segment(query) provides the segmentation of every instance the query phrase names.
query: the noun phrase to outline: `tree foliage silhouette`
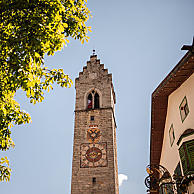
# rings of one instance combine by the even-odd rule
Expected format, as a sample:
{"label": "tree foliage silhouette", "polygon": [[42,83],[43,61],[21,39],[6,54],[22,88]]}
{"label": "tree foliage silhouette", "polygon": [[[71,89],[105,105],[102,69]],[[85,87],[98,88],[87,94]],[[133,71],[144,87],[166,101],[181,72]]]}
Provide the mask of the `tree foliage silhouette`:
{"label": "tree foliage silhouette", "polygon": [[[49,69],[46,65],[44,61],[45,54],[52,55],[69,42],[68,37],[80,40],[82,43],[89,38],[87,35],[88,31],[92,31],[90,27],[86,26],[86,23],[90,16],[90,12],[87,6],[86,0],[0,0],[0,84],[0,150],[5,151],[14,146],[14,143],[11,138],[11,128],[14,125],[20,125],[31,121],[30,115],[22,109],[20,105],[14,98],[16,93],[19,89],[23,90],[31,103],[35,104],[42,101],[44,98],[44,92],[52,89],[52,85],[54,82],[63,87],[70,87],[72,82],[68,75],[64,74],[63,69]],[[0,159],[0,181],[9,180],[11,171],[7,157],[5,157]]]}

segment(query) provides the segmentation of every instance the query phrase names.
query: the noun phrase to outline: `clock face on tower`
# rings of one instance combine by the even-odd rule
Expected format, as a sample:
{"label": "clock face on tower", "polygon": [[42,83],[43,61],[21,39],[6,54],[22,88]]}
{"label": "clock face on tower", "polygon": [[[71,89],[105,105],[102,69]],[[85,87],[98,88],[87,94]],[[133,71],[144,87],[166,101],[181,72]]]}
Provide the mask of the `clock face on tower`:
{"label": "clock face on tower", "polygon": [[81,144],[81,149],[80,156],[81,158],[80,163],[81,161],[80,166],[81,168],[98,167],[102,167],[107,166],[107,162],[106,147],[106,143],[91,144],[83,143],[85,144]]}

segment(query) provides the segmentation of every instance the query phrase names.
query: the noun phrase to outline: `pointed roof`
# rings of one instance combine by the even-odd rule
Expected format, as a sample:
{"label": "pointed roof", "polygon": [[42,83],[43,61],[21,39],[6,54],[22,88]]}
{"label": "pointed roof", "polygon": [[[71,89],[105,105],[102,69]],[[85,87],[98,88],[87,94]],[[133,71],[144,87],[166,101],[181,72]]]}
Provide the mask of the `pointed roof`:
{"label": "pointed roof", "polygon": [[[95,50],[93,50],[93,54],[90,56],[90,60],[88,62],[87,60],[87,65],[83,67],[83,71],[79,72],[79,77],[75,79],[75,82],[83,82],[87,81],[88,78],[90,78],[102,80],[102,83],[105,80],[107,80],[111,82],[112,92],[115,105],[116,103],[116,99],[113,85],[112,80],[112,73],[110,73],[109,74],[108,69],[104,68],[104,64],[101,64],[100,59],[98,59],[96,53],[95,55]],[[76,83],[75,86],[76,88]]]}

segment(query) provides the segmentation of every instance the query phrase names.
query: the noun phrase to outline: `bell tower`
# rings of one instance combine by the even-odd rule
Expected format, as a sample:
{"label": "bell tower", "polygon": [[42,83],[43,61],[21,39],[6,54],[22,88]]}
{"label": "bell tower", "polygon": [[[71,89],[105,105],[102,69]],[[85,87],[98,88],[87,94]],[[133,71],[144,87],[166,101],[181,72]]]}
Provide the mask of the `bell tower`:
{"label": "bell tower", "polygon": [[117,155],[116,134],[116,127],[114,105],[116,103],[115,98],[115,94],[112,81],[112,74],[109,74],[107,69],[104,69],[104,65],[100,64],[100,60],[96,58],[98,56],[94,54],[90,57],[90,61],[87,62],[87,66],[83,67],[83,71],[79,73],[79,77],[75,79],[76,97],[75,112],[74,137],[72,171],[71,194],[119,194],[118,177]]}

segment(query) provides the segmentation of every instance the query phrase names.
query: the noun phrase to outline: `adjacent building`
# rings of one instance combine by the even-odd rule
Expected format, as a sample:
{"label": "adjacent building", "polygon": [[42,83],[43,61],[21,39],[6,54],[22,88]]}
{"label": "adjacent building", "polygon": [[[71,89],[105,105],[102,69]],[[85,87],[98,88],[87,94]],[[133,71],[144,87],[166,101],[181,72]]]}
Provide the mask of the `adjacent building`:
{"label": "adjacent building", "polygon": [[[189,50],[181,60],[160,84],[152,94],[151,122],[150,165],[158,166],[158,169],[164,167],[168,170],[169,174],[158,175],[158,181],[155,180],[152,175],[152,169],[149,171],[151,184],[151,188],[154,184],[158,184],[159,190],[150,189],[150,193],[156,193],[167,194],[176,193],[181,194],[183,193],[194,194],[194,45],[191,46],[184,46],[182,50]],[[167,181],[169,177],[170,182]],[[163,180],[166,178],[166,182]]]}

